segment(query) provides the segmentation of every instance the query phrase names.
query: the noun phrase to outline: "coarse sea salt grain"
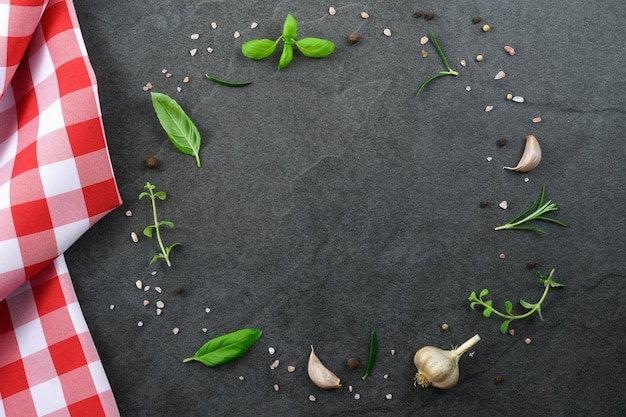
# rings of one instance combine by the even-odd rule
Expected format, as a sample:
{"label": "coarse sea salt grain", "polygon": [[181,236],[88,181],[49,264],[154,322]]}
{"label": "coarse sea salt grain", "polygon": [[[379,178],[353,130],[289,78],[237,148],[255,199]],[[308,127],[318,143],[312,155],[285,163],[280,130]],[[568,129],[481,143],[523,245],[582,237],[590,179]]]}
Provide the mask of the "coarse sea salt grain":
{"label": "coarse sea salt grain", "polygon": [[137,289],[142,289],[143,287],[142,281],[141,280],[137,280],[135,284]]}
{"label": "coarse sea salt grain", "polygon": [[471,86],[467,86],[465,87],[466,91],[469,91],[467,92],[471,91]]}
{"label": "coarse sea salt grain", "polygon": [[313,401],[312,402],[316,401],[316,397],[313,395],[309,395],[309,401]]}
{"label": "coarse sea salt grain", "polygon": [[390,29],[386,28],[383,31],[384,35],[390,37],[392,34]]}
{"label": "coarse sea salt grain", "polygon": [[139,326],[137,327],[142,327],[144,323],[142,321],[138,321],[137,325]]}
{"label": "coarse sea salt grain", "polygon": [[210,47],[207,47],[207,52],[209,53],[213,53],[214,49]]}
{"label": "coarse sea salt grain", "polygon": [[202,328],[202,332],[206,333],[208,330],[207,328]]}
{"label": "coarse sea salt grain", "polygon": [[500,208],[504,210],[506,210],[508,207],[508,202],[506,201],[502,201],[499,205]]}
{"label": "coarse sea salt grain", "polygon": [[211,24],[211,28],[214,29],[218,28],[217,27],[217,23],[216,22],[212,22]]}
{"label": "coarse sea salt grain", "polygon": [[424,45],[429,42],[429,38],[427,36],[423,36],[420,40],[420,44],[423,45]]}
{"label": "coarse sea salt grain", "polygon": [[354,396],[355,400],[359,400],[361,397],[362,396],[358,393],[357,392]]}
{"label": "coarse sea salt grain", "polygon": [[489,157],[486,158],[488,162],[491,162],[493,158],[489,156]]}
{"label": "coarse sea salt grain", "polygon": [[254,29],[258,27],[258,23],[256,22],[252,22],[250,28],[253,29]]}
{"label": "coarse sea salt grain", "polygon": [[156,315],[160,316],[162,313],[162,309],[158,308],[156,310]]}
{"label": "coarse sea salt grain", "polygon": [[206,314],[210,313],[211,309],[207,307],[206,309],[205,307],[205,312]]}
{"label": "coarse sea salt grain", "polygon": [[393,398],[392,394],[386,394],[386,396],[385,396],[387,400],[391,400]]}
{"label": "coarse sea salt grain", "polygon": [[500,71],[494,76],[494,80],[498,80],[503,79],[506,75],[504,71]]}
{"label": "coarse sea salt grain", "polygon": [[364,11],[363,10],[360,14],[361,18],[364,19],[369,19],[369,17],[370,17],[368,13]]}
{"label": "coarse sea salt grain", "polygon": [[485,107],[485,112],[489,112],[493,110],[494,106],[489,105]]}
{"label": "coarse sea salt grain", "polygon": [[236,39],[240,37],[241,35],[239,31],[235,31],[233,35],[234,38]]}
{"label": "coarse sea salt grain", "polygon": [[336,10],[333,6],[329,7],[328,12],[331,16],[334,16],[336,14]]}
{"label": "coarse sea salt grain", "polygon": [[273,347],[269,347],[268,350],[269,354],[272,355],[276,352],[275,348]]}
{"label": "coarse sea salt grain", "polygon": [[136,243],[140,240],[139,239],[136,233],[135,232],[131,232],[130,236],[131,236],[132,241]]}
{"label": "coarse sea salt grain", "polygon": [[109,306],[110,310],[114,310],[115,306],[112,304]]}
{"label": "coarse sea salt grain", "polygon": [[199,39],[199,34],[195,33],[191,35],[190,34],[190,38],[193,40],[195,40]]}
{"label": "coarse sea salt grain", "polygon": [[193,50],[192,48],[189,52],[191,56],[195,56],[197,54],[197,50],[195,47]]}
{"label": "coarse sea salt grain", "polygon": [[156,303],[157,308],[161,308],[160,309],[164,308],[164,302],[160,300],[156,302]]}
{"label": "coarse sea salt grain", "polygon": [[177,335],[179,333],[180,329],[176,327],[175,329],[174,327],[172,331],[174,335]]}
{"label": "coarse sea salt grain", "polygon": [[515,96],[512,98],[512,102],[513,101],[517,103],[522,103],[524,102],[524,98],[521,96]]}
{"label": "coarse sea salt grain", "polygon": [[162,291],[161,287],[158,287],[158,286],[154,288],[157,293],[162,293]]}
{"label": "coarse sea salt grain", "polygon": [[[127,210],[125,214],[128,217],[132,217],[133,214],[131,210]],[[147,84],[146,85],[147,87]]]}

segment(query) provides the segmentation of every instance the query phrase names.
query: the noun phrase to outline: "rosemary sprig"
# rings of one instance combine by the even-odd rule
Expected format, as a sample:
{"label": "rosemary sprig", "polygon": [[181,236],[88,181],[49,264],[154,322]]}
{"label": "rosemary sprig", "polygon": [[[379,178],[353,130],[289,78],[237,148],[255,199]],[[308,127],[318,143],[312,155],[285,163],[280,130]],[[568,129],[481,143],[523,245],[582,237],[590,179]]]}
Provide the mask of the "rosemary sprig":
{"label": "rosemary sprig", "polygon": [[457,76],[459,73],[451,68],[441,48],[440,47],[434,34],[431,30],[430,32],[430,36],[434,46],[437,51],[447,70],[448,71],[441,71],[433,76],[427,79],[419,88],[416,94],[417,97],[425,86],[429,83],[435,79],[445,76],[450,75]]}
{"label": "rosemary sprig", "polygon": [[545,216],[548,212],[557,210],[558,209],[557,205],[549,200],[544,203],[545,192],[546,188],[544,183],[539,201],[538,203],[535,199],[532,205],[519,215],[504,225],[496,227],[494,230],[516,229],[517,230],[529,230],[547,234],[546,231],[536,226],[524,225],[522,224],[535,220],[542,220],[556,223],[564,227],[568,227],[567,224],[559,220]]}
{"label": "rosemary sprig", "polygon": [[535,303],[529,303],[520,298],[520,303],[522,307],[528,310],[526,313],[518,315],[512,314],[512,303],[508,299],[505,303],[505,313],[499,311],[492,306],[493,300],[482,299],[489,294],[488,290],[484,289],[477,295],[474,291],[470,294],[469,299],[471,309],[475,309],[476,305],[481,305],[484,309],[482,313],[484,317],[489,317],[492,313],[504,319],[500,327],[501,334],[506,334],[509,324],[513,321],[529,317],[536,312],[542,322],[544,320],[541,311],[541,305],[544,301],[550,288],[555,287],[561,287],[565,286],[552,280],[556,269],[552,269],[548,277],[544,276],[538,271],[537,276],[543,283],[545,287],[544,291],[540,299]]}

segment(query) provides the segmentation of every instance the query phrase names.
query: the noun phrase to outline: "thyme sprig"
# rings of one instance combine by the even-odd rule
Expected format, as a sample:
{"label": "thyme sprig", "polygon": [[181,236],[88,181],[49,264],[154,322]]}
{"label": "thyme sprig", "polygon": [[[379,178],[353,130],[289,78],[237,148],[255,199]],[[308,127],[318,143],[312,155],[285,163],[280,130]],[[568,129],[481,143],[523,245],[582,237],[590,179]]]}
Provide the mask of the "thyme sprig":
{"label": "thyme sprig", "polygon": [[419,88],[416,94],[417,97],[426,85],[435,79],[445,76],[452,75],[456,77],[459,73],[451,68],[433,32],[430,30],[430,37],[432,41],[435,48],[447,70],[448,71],[441,71],[433,76],[427,79]]}
{"label": "thyme sprig", "polygon": [[158,220],[156,205],[156,199],[163,201],[167,197],[165,192],[161,191],[154,192],[156,187],[148,181],[144,187],[147,191],[142,192],[139,196],[139,200],[145,197],[149,197],[151,200],[154,224],[148,226],[144,228],[143,233],[146,236],[152,238],[155,233],[161,250],[159,254],[154,255],[149,264],[155,263],[159,259],[164,259],[166,262],[168,267],[171,267],[171,263],[169,257],[171,250],[176,246],[180,245],[180,243],[174,243],[171,245],[166,247],[161,239],[160,226],[164,225],[174,229],[174,225],[171,221]]}
{"label": "thyme sprig", "polygon": [[532,205],[516,217],[507,223],[494,229],[494,231],[510,229],[536,231],[544,234],[548,233],[540,227],[523,224],[535,220],[540,220],[554,222],[564,227],[568,227],[567,224],[559,220],[545,216],[545,214],[558,209],[557,205],[549,200],[544,203],[546,187],[544,183],[539,201],[535,200]]}
{"label": "thyme sprig", "polygon": [[520,299],[520,303],[522,307],[528,310],[526,313],[517,315],[512,313],[512,303],[508,300],[504,302],[505,312],[501,312],[493,307],[493,300],[487,300],[483,298],[489,294],[488,289],[484,289],[477,295],[474,291],[469,295],[470,306],[473,310],[478,305],[484,307],[483,314],[484,317],[489,317],[494,314],[504,319],[500,327],[501,334],[506,334],[509,325],[512,321],[526,318],[532,315],[536,312],[541,320],[544,321],[541,311],[541,305],[545,300],[550,288],[557,287],[563,287],[564,285],[556,282],[552,279],[556,269],[552,269],[550,273],[547,277],[537,271],[537,276],[543,283],[545,287],[544,291],[540,299],[535,303],[530,303]]}

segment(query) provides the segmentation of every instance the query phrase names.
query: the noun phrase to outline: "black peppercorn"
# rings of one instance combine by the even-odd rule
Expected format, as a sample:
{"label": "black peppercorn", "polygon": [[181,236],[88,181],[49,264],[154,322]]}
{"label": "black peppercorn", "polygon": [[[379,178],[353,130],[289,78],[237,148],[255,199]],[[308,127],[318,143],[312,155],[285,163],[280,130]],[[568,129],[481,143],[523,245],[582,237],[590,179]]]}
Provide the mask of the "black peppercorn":
{"label": "black peppercorn", "polygon": [[504,138],[500,138],[497,142],[498,147],[502,147],[506,145],[507,144],[507,140]]}
{"label": "black peppercorn", "polygon": [[495,378],[495,382],[496,384],[500,384],[503,380],[503,377],[501,375],[497,375]]}
{"label": "black peppercorn", "polygon": [[152,156],[151,156],[146,159],[146,167],[150,169],[152,169],[156,168],[158,164],[158,160],[156,157]]}
{"label": "black peppercorn", "polygon": [[348,359],[347,363],[349,368],[352,369],[357,369],[359,366],[359,360],[356,358],[352,357]]}
{"label": "black peppercorn", "polygon": [[434,12],[431,11],[426,14],[426,19],[428,20],[432,20],[435,16]]}
{"label": "black peppercorn", "polygon": [[353,33],[348,36],[348,43],[353,45],[359,42],[360,38],[359,34]]}
{"label": "black peppercorn", "polygon": [[476,24],[480,23],[482,19],[481,18],[480,16],[474,16],[472,20],[474,24]]}
{"label": "black peppercorn", "polygon": [[415,17],[418,18],[422,17],[424,13],[422,12],[424,11],[420,9],[415,12]]}
{"label": "black peppercorn", "polygon": [[177,294],[181,294],[183,292],[183,288],[179,286],[180,287],[176,287],[175,291]]}
{"label": "black peppercorn", "polygon": [[536,267],[537,266],[537,262],[536,261],[531,259],[527,263],[527,267],[528,269],[532,269]]}
{"label": "black peppercorn", "polygon": [[489,206],[489,204],[490,204],[488,200],[484,199],[482,201],[481,199],[480,206],[481,208],[485,208]]}

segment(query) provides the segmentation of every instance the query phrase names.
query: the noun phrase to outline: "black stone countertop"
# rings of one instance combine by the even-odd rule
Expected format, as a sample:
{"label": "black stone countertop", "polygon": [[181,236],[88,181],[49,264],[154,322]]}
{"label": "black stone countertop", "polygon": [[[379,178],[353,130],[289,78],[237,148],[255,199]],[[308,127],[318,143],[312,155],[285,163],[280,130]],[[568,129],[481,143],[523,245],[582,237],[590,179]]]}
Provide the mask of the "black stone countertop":
{"label": "black stone countertop", "polygon": [[[111,158],[124,204],[87,232],[66,255],[82,308],[123,416],[620,416],[626,414],[624,344],[626,329],[626,223],[624,175],[626,3],[621,0],[591,1],[297,1],[75,0],[75,4],[90,57],[96,73]],[[332,56],[312,60],[295,51],[292,64],[277,72],[280,49],[264,61],[251,61],[241,54],[242,43],[254,38],[279,38],[288,12],[299,21],[298,37],[321,37],[336,43]],[[419,347],[459,345],[477,332],[483,339],[460,360],[460,381],[452,390],[414,388],[412,356]],[[173,147],[159,123],[144,87],[150,81],[154,91],[171,95],[185,110],[201,131],[201,167]],[[250,326],[264,330],[262,338],[239,360],[214,368],[182,361],[212,337]],[[499,334],[500,318],[469,309],[468,294],[488,288],[498,309],[509,299],[517,315],[523,312],[519,298],[535,303],[545,288],[535,273],[549,274],[566,287],[551,289],[542,305],[543,322],[537,315],[511,323],[515,336]],[[176,228],[162,231],[165,243],[181,242],[171,253],[172,266],[148,262],[158,250],[157,242],[140,233],[153,219],[149,202],[137,198],[148,180],[169,197],[157,205],[160,219],[172,221]],[[569,224],[568,228],[539,221],[549,234],[526,231],[493,231],[537,200],[545,183],[546,197],[559,205],[550,215]],[[343,388],[324,392],[308,379],[306,366],[311,344],[325,365],[342,378]],[[531,133],[540,142],[544,158],[535,170],[524,174],[501,169],[516,164]],[[432,29],[457,76],[440,77],[414,97],[422,81],[445,69],[432,43],[419,44]],[[372,330],[378,335],[378,358],[369,379],[362,381]],[[250,86],[235,89],[208,81],[206,73],[228,81],[253,81]],[[361,361],[360,369],[350,370],[345,362],[353,355]],[[434,11],[435,19],[415,18],[415,10]],[[145,168],[148,155],[159,158],[157,169]],[[525,98],[523,104],[506,100],[508,93]],[[354,46],[346,41],[353,31],[361,36]],[[134,287],[137,279],[152,288],[145,292]],[[158,300],[166,304],[159,317],[155,307]],[[506,44],[515,48],[514,57],[502,50]],[[132,243],[130,232],[140,234],[140,243]],[[501,69],[507,77],[493,80]]]}

